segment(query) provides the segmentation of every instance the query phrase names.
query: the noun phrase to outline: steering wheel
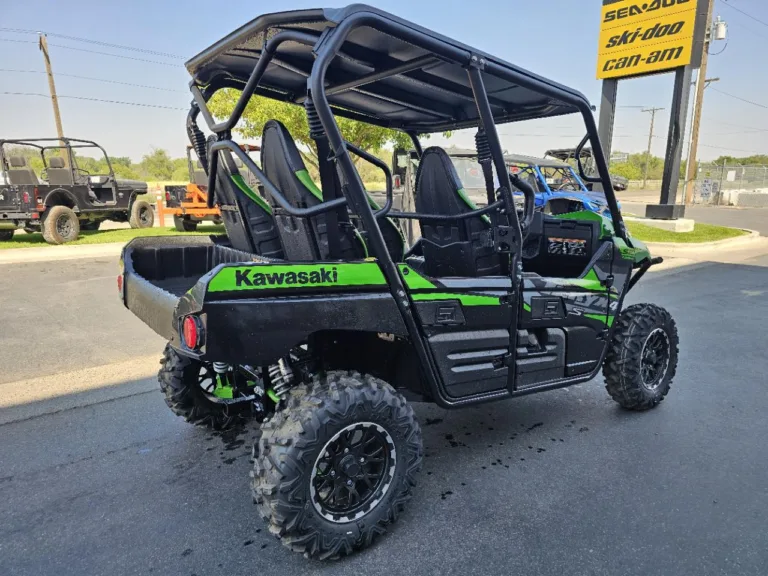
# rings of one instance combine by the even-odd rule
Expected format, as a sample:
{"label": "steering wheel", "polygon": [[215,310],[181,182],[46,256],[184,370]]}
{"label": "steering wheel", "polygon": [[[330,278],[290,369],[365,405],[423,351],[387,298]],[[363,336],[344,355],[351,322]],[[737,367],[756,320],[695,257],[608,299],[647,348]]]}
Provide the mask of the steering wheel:
{"label": "steering wheel", "polygon": [[520,222],[521,232],[525,237],[533,220],[535,205],[535,191],[531,185],[516,174],[509,174],[509,175],[511,184],[521,191],[522,191],[525,199],[524,207],[523,218]]}

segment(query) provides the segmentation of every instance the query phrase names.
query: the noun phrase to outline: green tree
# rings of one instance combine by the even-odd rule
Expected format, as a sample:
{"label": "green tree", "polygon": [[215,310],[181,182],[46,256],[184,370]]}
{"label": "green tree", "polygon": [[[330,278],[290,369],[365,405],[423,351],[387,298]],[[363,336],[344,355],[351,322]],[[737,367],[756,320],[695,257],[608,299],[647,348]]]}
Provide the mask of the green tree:
{"label": "green tree", "polygon": [[[317,160],[313,143],[309,135],[309,130],[305,111],[303,107],[255,95],[250,100],[236,130],[241,136],[251,139],[261,137],[265,123],[271,119],[277,119],[285,125],[299,146],[300,151],[306,162],[316,168]],[[411,144],[409,136],[401,132],[355,121],[337,116],[336,119],[345,140],[367,151],[376,152],[387,144],[409,148]],[[225,89],[216,93],[209,103],[209,107],[215,117],[222,119],[229,116],[240,95],[239,91],[232,89]]]}
{"label": "green tree", "polygon": [[139,166],[139,171],[147,180],[171,180],[174,172],[174,165],[172,160],[166,150],[153,148],[151,153],[143,156],[142,160]]}

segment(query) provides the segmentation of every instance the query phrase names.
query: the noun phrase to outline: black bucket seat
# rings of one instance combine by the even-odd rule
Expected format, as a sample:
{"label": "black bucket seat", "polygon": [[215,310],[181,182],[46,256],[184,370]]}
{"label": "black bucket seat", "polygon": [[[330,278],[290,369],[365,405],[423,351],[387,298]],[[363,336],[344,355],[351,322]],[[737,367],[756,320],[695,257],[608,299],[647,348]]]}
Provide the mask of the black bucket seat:
{"label": "black bucket seat", "polygon": [[[452,276],[473,277],[503,275],[507,274],[509,258],[494,252],[491,234],[491,220],[486,214],[470,218],[445,220],[431,220],[427,218],[420,218],[422,237],[422,248],[425,261],[425,272],[431,276]],[[449,155],[440,147],[430,147],[424,151],[417,171],[415,205],[418,213],[448,216],[458,216],[478,209],[466,194]]]}

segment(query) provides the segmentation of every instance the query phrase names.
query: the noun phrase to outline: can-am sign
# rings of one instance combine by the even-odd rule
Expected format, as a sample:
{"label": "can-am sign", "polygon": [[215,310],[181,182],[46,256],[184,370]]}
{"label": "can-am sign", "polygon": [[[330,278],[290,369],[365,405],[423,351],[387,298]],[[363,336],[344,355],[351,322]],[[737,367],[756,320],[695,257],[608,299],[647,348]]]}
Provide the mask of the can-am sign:
{"label": "can-am sign", "polygon": [[598,56],[597,79],[618,78],[658,72],[687,65],[691,60],[697,12],[698,0],[603,0]]}

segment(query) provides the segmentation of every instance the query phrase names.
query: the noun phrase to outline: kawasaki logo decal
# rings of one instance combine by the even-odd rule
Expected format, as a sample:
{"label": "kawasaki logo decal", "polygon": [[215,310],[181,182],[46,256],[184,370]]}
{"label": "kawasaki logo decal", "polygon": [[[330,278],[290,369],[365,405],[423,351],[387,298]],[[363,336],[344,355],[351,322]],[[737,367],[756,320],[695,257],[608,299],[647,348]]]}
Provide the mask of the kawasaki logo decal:
{"label": "kawasaki logo decal", "polygon": [[249,286],[247,287],[258,286],[307,285],[325,285],[338,283],[338,272],[336,267],[329,269],[322,268],[318,271],[306,272],[281,272],[269,273],[253,272],[249,270],[235,270],[235,281],[236,287]]}
{"label": "kawasaki logo decal", "polygon": [[224,267],[209,281],[208,292],[219,292],[264,289],[280,289],[324,287],[371,286],[385,286],[385,281],[377,263],[367,263],[314,264],[304,265],[300,264],[278,265],[266,264],[247,266]]}

